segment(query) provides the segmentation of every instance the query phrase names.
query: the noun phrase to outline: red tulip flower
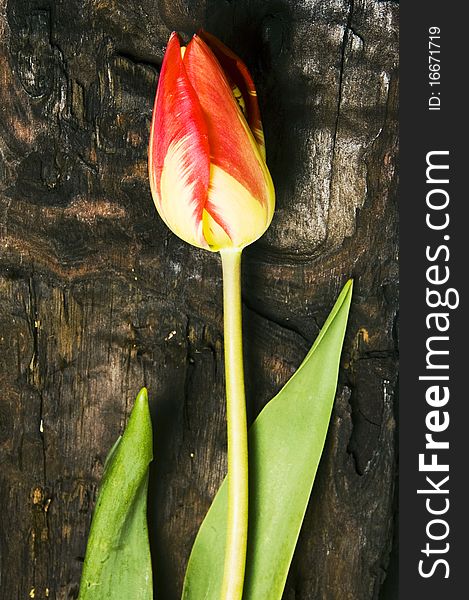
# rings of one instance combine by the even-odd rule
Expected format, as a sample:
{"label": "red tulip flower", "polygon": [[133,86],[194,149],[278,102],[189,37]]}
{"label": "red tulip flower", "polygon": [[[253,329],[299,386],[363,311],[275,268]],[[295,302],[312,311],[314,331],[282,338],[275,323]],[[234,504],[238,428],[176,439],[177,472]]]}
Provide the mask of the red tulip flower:
{"label": "red tulip flower", "polygon": [[171,35],[163,61],[153,113],[149,151],[149,171],[152,194],[158,212],[170,229],[180,237],[191,244],[215,251],[225,248],[242,248],[259,238],[269,226],[274,211],[274,188],[265,161],[265,151],[262,127],[254,84],[244,63],[215,37],[204,32],[194,36],[186,47],[182,46],[176,32]]}
{"label": "red tulip flower", "polygon": [[220,252],[223,266],[225,359],[228,447],[228,508],[223,581],[221,590],[212,593],[221,600],[241,600],[243,591],[248,527],[248,449],[243,364],[241,309],[241,253],[243,248],[260,237],[270,224],[274,209],[274,188],[266,165],[263,132],[254,84],[244,63],[215,37],[204,32],[194,36],[186,47],[181,47],[178,34],[172,33],[163,60],[153,114],[149,150],[149,172],[152,194],[158,212],[170,229],[182,239],[196,246]]}

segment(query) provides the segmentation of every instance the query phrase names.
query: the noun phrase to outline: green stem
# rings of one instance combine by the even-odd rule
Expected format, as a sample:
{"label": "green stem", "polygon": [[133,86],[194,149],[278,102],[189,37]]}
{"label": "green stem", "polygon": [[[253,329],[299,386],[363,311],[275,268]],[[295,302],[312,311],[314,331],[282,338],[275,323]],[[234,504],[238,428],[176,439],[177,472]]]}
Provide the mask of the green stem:
{"label": "green stem", "polygon": [[224,343],[226,386],[228,446],[228,501],[227,534],[225,552],[224,571],[221,600],[241,600],[243,591],[247,541],[248,517],[248,455],[246,409],[244,383],[242,336],[241,287],[241,249],[225,249],[220,251],[223,271],[224,325]]}

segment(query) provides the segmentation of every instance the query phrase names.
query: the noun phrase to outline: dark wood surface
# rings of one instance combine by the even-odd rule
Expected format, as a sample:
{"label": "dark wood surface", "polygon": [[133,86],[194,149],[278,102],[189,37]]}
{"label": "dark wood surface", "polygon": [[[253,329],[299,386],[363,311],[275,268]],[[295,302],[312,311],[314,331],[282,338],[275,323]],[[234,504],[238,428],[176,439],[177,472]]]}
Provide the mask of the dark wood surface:
{"label": "dark wood surface", "polygon": [[190,247],[174,236],[156,215],[149,191],[146,162],[151,110],[165,44],[173,28],[187,37],[202,25],[244,57],[257,83],[267,142],[268,162],[277,189],[277,209],[271,228],[261,240],[245,252],[243,267],[244,320],[249,413],[251,420],[301,363],[347,277],[355,277],[355,289],[336,401],[325,450],[284,596],[286,600],[363,600],[396,598],[392,551],[396,509],[397,247],[396,181],[397,39],[398,3],[374,0],[222,1],[87,0],[0,0],[0,346],[1,358],[0,443],[0,599],[76,599],[89,524],[106,453],[125,425],[133,399],[142,385],[149,386],[155,434],[155,460],[152,468],[150,514],[158,599],[179,599],[185,565],[196,531],[224,475],[226,452],[222,343],[221,275],[219,256]]}

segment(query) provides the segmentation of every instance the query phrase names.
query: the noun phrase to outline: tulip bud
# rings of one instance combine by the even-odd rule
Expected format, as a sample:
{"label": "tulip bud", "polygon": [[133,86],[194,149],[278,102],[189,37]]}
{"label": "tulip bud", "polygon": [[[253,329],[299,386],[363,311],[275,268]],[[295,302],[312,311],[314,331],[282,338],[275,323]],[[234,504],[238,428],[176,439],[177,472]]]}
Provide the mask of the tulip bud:
{"label": "tulip bud", "polygon": [[242,248],[259,238],[270,224],[274,208],[275,196],[272,181],[266,165],[262,128],[255,89],[247,69],[240,59],[213,36],[204,32],[194,36],[187,46],[181,48],[177,33],[171,35],[163,61],[153,113],[149,149],[149,172],[152,195],[159,214],[173,232],[186,241],[196,246],[216,251],[227,248]]}

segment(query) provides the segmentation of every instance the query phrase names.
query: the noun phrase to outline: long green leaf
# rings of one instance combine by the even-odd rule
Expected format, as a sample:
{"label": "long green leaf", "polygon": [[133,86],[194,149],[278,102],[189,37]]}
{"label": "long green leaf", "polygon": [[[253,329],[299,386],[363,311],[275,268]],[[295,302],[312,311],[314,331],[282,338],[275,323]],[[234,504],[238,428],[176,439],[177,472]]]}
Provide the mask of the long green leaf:
{"label": "long green leaf", "polygon": [[[344,288],[310,351],[299,368],[275,398],[270,401],[255,421],[249,433],[250,465],[250,509],[249,542],[245,587],[243,600],[280,600],[306,509],[325,440],[336,390],[340,356],[346,327],[352,292],[352,280]],[[209,510],[196,538],[188,564],[183,591],[183,600],[219,600],[223,571],[227,501],[227,485],[224,481]]]}
{"label": "long green leaf", "polygon": [[148,402],[147,392],[144,387],[137,397],[124,433],[111,450],[106,461],[104,473],[90,531],[81,581],[79,600],[152,600],[152,575],[146,513],[147,503],[148,468],[152,458],[152,430]]}

